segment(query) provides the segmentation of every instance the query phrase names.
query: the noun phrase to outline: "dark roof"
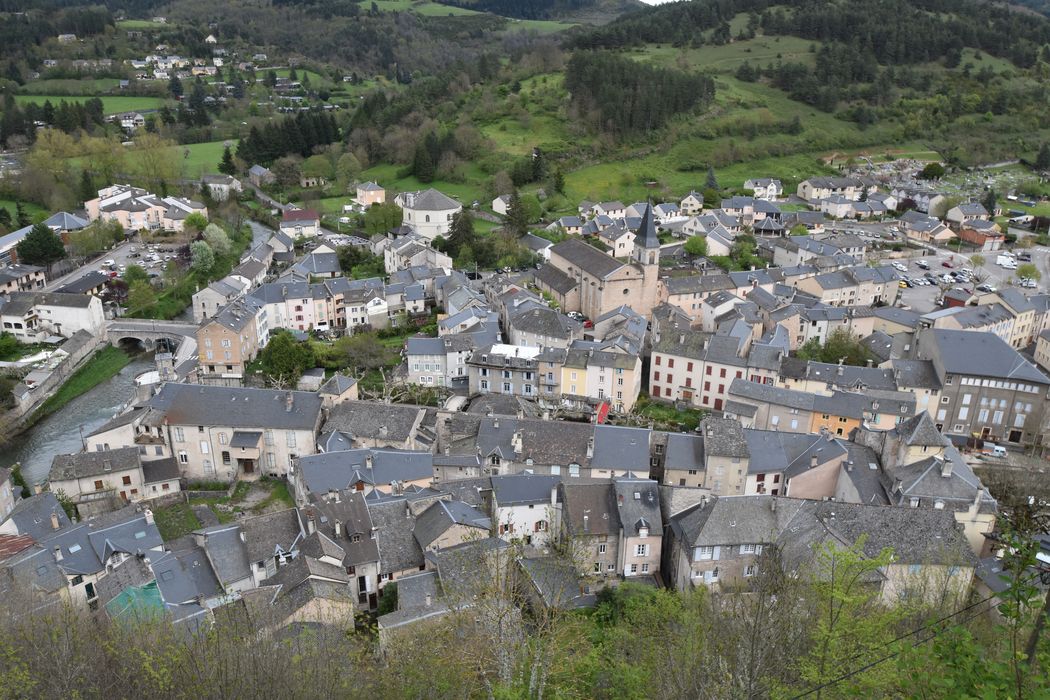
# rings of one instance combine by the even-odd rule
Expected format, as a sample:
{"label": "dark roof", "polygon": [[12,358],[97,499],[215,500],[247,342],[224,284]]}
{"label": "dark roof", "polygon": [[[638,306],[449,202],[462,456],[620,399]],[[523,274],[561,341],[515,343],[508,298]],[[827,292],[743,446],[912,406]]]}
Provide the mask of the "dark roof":
{"label": "dark roof", "polygon": [[294,507],[282,511],[251,517],[240,522],[244,533],[248,551],[249,562],[254,563],[268,559],[279,553],[286,553],[294,550],[302,535],[302,531],[297,511]]}
{"label": "dark roof", "polygon": [[67,455],[56,455],[53,460],[49,477],[49,481],[62,481],[138,469],[140,464],[138,449],[134,446],[109,450],[89,452]]}
{"label": "dark roof", "polygon": [[732,419],[709,417],[701,421],[701,428],[704,439],[704,448],[707,454],[712,456],[745,458],[749,456],[748,444],[744,436],[744,430],[739,421]]}
{"label": "dark roof", "polygon": [[79,294],[83,294],[103,285],[110,280],[110,276],[98,270],[89,273],[61,287],[56,291],[62,293]]}
{"label": "dark roof", "polygon": [[491,486],[496,504],[503,507],[518,505],[550,503],[551,499],[551,491],[562,481],[560,476],[528,474],[514,474],[516,475],[491,476]]}
{"label": "dark roof", "polygon": [[661,244],[656,231],[652,204],[647,204],[644,211],[635,239],[635,246],[640,246],[646,249],[659,249]]}
{"label": "dark roof", "polygon": [[317,494],[344,490],[362,482],[371,485],[389,485],[395,482],[407,482],[430,478],[433,474],[433,456],[430,452],[401,450],[358,448],[299,457],[298,467],[301,478],[309,492]]}
{"label": "dark roof", "polygon": [[376,531],[381,574],[421,567],[424,563],[422,550],[413,534],[415,519],[404,496],[390,499],[376,500],[366,499],[366,505],[373,525]]}
{"label": "dark roof", "polygon": [[[378,540],[374,536],[373,523],[363,495],[359,492],[343,491],[330,495],[312,496],[310,504],[304,510],[307,515],[314,514],[317,530],[340,548],[344,554],[343,563],[347,566],[355,566],[370,562],[379,562]],[[335,527],[336,522],[340,523],[340,532],[336,534]]]}
{"label": "dark roof", "polygon": [[172,480],[180,478],[181,474],[179,466],[175,457],[170,457],[161,459],[142,462],[143,477],[146,484]]}
{"label": "dark roof", "polygon": [[568,609],[590,607],[596,604],[596,595],[584,593],[577,570],[573,563],[557,557],[520,558],[517,562],[548,608]]}
{"label": "dark roof", "polygon": [[413,533],[421,548],[426,548],[454,525],[463,525],[488,531],[492,526],[490,518],[472,506],[458,501],[438,500],[421,513],[416,520]]}
{"label": "dark roof", "polygon": [[[920,336],[920,352],[931,359],[934,353],[945,373],[989,377],[1042,384],[1050,384],[1050,379],[997,335],[993,333],[942,329],[926,329]],[[927,345],[924,341],[929,341],[932,346]]]}
{"label": "dark roof", "polygon": [[563,272],[549,263],[547,263],[534,273],[535,279],[543,284],[559,293],[564,294],[570,291],[576,286],[576,282]]}
{"label": "dark roof", "polygon": [[619,533],[620,524],[614,489],[612,483],[563,483],[559,487],[563,505],[563,522],[571,535],[614,535]]}
{"label": "dark roof", "polygon": [[[172,425],[196,425],[295,430],[314,430],[321,410],[321,399],[315,392],[286,391],[165,383],[148,404],[159,414],[157,419]],[[289,411],[288,398],[293,399]]]}
{"label": "dark roof", "polygon": [[202,529],[195,532],[220,583],[225,586],[250,578],[252,574],[248,557],[248,549],[240,526],[236,524],[228,524]]}
{"label": "dark roof", "polygon": [[379,439],[395,443],[403,442],[411,437],[413,428],[423,409],[419,406],[388,404],[360,401],[347,401],[333,407],[324,426],[325,430],[337,429],[353,435],[355,439]]}
{"label": "dark roof", "polygon": [[576,238],[571,238],[553,246],[551,252],[558,255],[590,275],[600,278],[605,278],[624,267],[624,263]]}

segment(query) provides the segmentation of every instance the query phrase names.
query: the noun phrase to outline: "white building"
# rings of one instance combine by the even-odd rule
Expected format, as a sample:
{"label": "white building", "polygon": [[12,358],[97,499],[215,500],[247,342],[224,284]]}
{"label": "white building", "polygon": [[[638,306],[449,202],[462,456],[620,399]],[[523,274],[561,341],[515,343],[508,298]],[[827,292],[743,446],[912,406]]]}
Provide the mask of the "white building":
{"label": "white building", "polygon": [[462,205],[451,198],[433,188],[422,191],[401,193],[394,200],[403,209],[403,224],[422,237],[432,240],[438,236],[447,236],[450,230],[453,216],[462,210]]}
{"label": "white building", "polygon": [[[561,505],[558,495],[558,484],[562,481],[560,476],[531,474],[527,473],[491,477],[493,522],[498,537],[509,542],[516,540],[537,547],[546,547],[550,540],[551,534],[559,532],[560,526]],[[520,433],[515,433],[515,440],[521,440]]]}

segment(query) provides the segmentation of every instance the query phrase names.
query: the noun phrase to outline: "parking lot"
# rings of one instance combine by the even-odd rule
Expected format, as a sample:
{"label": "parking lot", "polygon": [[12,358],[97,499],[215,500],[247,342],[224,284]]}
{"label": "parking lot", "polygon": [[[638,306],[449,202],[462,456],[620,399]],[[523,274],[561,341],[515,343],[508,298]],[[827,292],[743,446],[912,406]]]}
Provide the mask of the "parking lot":
{"label": "parking lot", "polygon": [[175,256],[178,246],[171,244],[167,245],[151,246],[160,260],[153,260],[147,257],[150,253],[146,246],[137,242],[127,242],[113,249],[64,276],[51,281],[46,287],[46,291],[52,291],[76,281],[89,274],[96,271],[111,272],[110,268],[103,263],[112,260],[112,266],[119,273],[121,268],[133,264],[140,265],[153,275],[159,276],[165,264],[165,257]]}

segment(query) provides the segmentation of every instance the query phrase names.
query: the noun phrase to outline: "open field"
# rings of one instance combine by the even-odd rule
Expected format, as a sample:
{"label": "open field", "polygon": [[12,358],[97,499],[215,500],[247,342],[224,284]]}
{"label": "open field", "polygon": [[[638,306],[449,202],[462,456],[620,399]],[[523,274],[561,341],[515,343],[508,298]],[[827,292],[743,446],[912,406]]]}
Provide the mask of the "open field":
{"label": "open field", "polygon": [[457,16],[479,14],[478,12],[469,9],[443,5],[438,3],[425,1],[421,2],[414,0],[377,0],[373,3],[369,0],[363,0],[362,6],[368,8],[374,3],[381,12],[406,12],[410,11],[425,16]]}
{"label": "open field", "polygon": [[72,95],[89,97],[101,93],[118,89],[120,80],[114,78],[89,78],[85,79],[45,79],[29,81],[20,88],[24,93],[35,95]]}
{"label": "open field", "polygon": [[[215,141],[176,147],[185,155],[183,161],[185,177],[196,178],[203,174],[210,173],[216,173],[218,165],[222,157],[225,141]],[[236,150],[237,140],[230,140],[231,149]]]}
{"label": "open field", "polygon": [[705,45],[698,48],[679,48],[668,45],[649,46],[627,54],[636,60],[660,65],[723,72],[735,71],[741,64],[747,62],[756,67],[763,66],[780,61],[813,64],[815,55],[809,49],[815,42],[795,37],[786,36],[772,37],[758,36],[753,39],[738,41],[722,45]]}
{"label": "open field", "polygon": [[[34,220],[47,218],[49,212],[39,205],[31,202],[23,202],[23,208],[29,217]],[[7,209],[11,217],[13,227],[17,228],[17,208],[15,200],[0,199],[0,207]]]}
{"label": "open field", "polygon": [[[306,69],[298,68],[296,69],[297,79],[301,81],[308,76],[311,84],[315,88],[324,84],[329,84],[333,82],[329,77],[320,74]],[[290,77],[291,69],[279,69],[275,70],[276,76],[286,78]]]}
{"label": "open field", "polygon": [[118,29],[130,30],[161,29],[173,27],[174,25],[170,23],[155,22],[151,20],[142,20],[131,19],[127,20],[121,20],[115,23]]}
{"label": "open field", "polygon": [[[164,105],[165,100],[161,98],[149,97],[120,96],[99,96],[103,104],[104,113],[108,115],[131,111],[146,111],[158,109]],[[56,108],[61,101],[82,103],[92,96],[35,95],[15,95],[16,102],[21,105],[35,102],[41,106],[49,100]]]}
{"label": "open field", "polygon": [[487,196],[485,189],[486,177],[477,166],[467,164],[464,170],[465,182],[457,183],[435,180],[430,183],[422,183],[413,176],[398,178],[397,173],[403,166],[392,164],[382,164],[363,171],[360,176],[361,180],[377,182],[387,189],[387,196],[390,200],[395,192],[415,191],[432,187],[456,199],[465,206],[469,206],[475,199],[483,203]]}

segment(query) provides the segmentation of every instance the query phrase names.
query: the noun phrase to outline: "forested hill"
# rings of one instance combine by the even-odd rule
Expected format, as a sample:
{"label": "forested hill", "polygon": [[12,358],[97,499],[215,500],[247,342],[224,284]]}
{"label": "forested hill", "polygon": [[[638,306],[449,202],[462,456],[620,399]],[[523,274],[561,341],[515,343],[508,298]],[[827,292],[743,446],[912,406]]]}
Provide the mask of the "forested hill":
{"label": "forested hill", "polygon": [[[577,48],[614,48],[656,43],[670,43],[677,46],[698,46],[707,42],[724,43],[737,38],[750,38],[759,28],[766,35],[787,35],[826,42],[842,42],[872,55],[883,65],[901,65],[934,60],[967,46],[1010,60],[1021,69],[1034,65],[1043,46],[1050,43],[1050,22],[1018,9],[975,0],[841,0],[834,2],[807,0],[785,0],[771,7],[768,0],[698,0],[655,7],[626,15],[605,26],[583,33],[572,40]],[[753,13],[753,19],[734,37],[729,22],[739,13]]]}

